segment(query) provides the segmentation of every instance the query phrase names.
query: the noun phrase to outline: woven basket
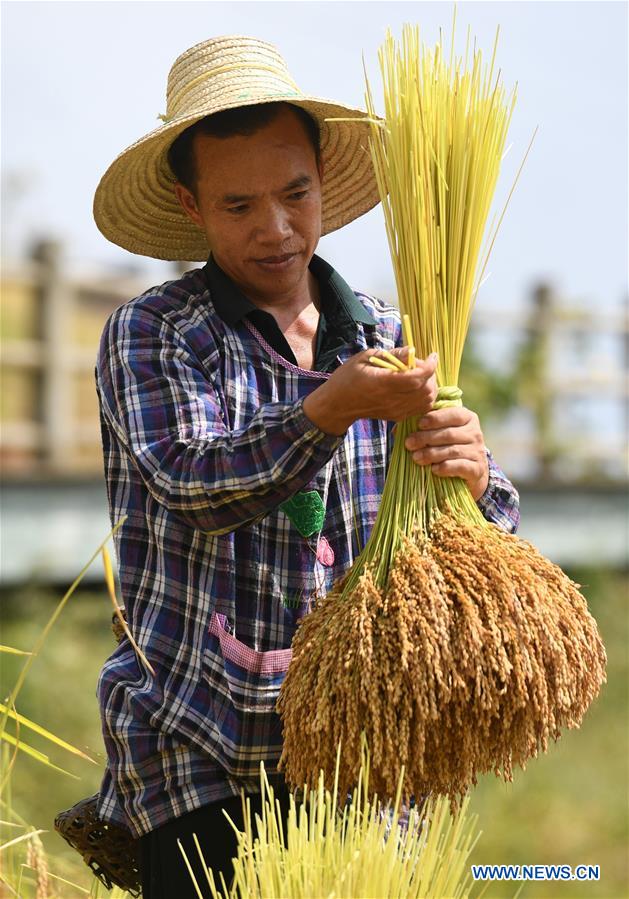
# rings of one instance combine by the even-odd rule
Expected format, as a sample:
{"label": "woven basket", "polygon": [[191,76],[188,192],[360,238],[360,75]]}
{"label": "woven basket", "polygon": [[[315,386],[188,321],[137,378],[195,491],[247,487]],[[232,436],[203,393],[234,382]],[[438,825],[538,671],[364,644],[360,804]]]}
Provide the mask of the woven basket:
{"label": "woven basket", "polygon": [[109,891],[115,885],[129,892],[133,897],[141,896],[141,884],[138,859],[138,842],[128,830],[100,820],[97,814],[97,806],[98,794],[79,802],[67,811],[59,813],[54,822],[55,829],[73,848],[79,852],[87,865]]}

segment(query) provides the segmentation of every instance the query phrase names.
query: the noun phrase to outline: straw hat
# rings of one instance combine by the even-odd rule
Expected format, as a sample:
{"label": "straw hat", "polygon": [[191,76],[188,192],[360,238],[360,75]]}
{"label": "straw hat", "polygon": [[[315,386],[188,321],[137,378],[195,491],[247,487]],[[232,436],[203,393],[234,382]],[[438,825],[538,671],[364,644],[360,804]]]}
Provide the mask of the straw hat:
{"label": "straw hat", "polygon": [[322,234],[333,232],[378,204],[379,197],[368,147],[368,124],[362,121],[326,122],[327,117],[364,117],[367,113],[335,102],[304,95],[291,78],[283,58],[272,44],[250,37],[226,36],[209,40],[196,45],[179,56],[170,70],[167,88],[167,112],[162,125],[123,151],[110,166],[98,185],[94,201],[94,216],[99,230],[112,242],[134,253],[167,260],[206,260],[210,250],[205,234],[188,219],[178,202],[173,189],[175,179],[167,161],[167,151],[179,134],[205,116],[231,108],[270,102],[286,102],[303,107],[319,124],[321,135],[321,157],[324,167],[322,187]]}

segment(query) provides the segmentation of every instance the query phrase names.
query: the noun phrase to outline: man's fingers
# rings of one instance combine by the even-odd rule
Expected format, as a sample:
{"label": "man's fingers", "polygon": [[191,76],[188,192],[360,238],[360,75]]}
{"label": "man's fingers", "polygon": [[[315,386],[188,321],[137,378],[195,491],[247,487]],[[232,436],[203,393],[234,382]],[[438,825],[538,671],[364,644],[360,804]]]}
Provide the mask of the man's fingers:
{"label": "man's fingers", "polygon": [[468,444],[469,445],[477,443],[481,445],[478,432],[474,428],[462,426],[461,427],[445,428],[437,430],[415,432],[407,437],[405,445],[408,450],[418,450],[428,447],[442,447],[452,445]]}
{"label": "man's fingers", "polygon": [[[385,375],[394,374],[399,377],[399,386],[404,391],[416,390],[418,385],[434,376],[438,362],[436,354],[425,360],[417,360],[415,367],[404,370],[390,368],[393,364],[382,351],[365,351],[365,361],[370,363],[370,368],[372,367],[381,374]],[[400,348],[396,348],[395,352],[388,351],[406,365],[407,357],[401,354]],[[377,364],[371,361],[372,357],[378,360]]]}
{"label": "man's fingers", "polygon": [[[432,353],[424,360],[415,356],[415,367],[418,368],[429,367],[431,373],[435,371],[438,363],[438,353]],[[403,362],[408,365],[410,349],[407,345],[403,347],[397,347],[391,350],[390,353]]]}
{"label": "man's fingers", "polygon": [[436,380],[434,375],[427,377],[419,376],[414,372],[403,372],[383,372],[386,376],[390,375],[390,380],[383,384],[386,390],[390,391],[391,399],[396,398],[404,403],[407,407],[405,411],[407,416],[413,415],[422,416],[431,405],[436,395]]}
{"label": "man's fingers", "polygon": [[434,352],[424,360],[416,360],[414,372],[420,371],[424,377],[430,377],[435,373],[438,363],[438,355]]}
{"label": "man's fingers", "polygon": [[433,474],[442,477],[459,477],[469,482],[479,477],[482,470],[480,463],[464,459],[458,460],[448,460],[438,463],[432,464],[431,469]]}
{"label": "man's fingers", "polygon": [[448,407],[431,411],[422,417],[418,425],[421,430],[429,430],[450,427],[459,427],[477,419],[476,414],[470,410],[464,407]]}
{"label": "man's fingers", "polygon": [[[399,374],[404,376],[404,379],[414,381],[420,379],[428,379],[435,373],[438,363],[438,355],[433,353],[424,360],[420,359],[415,359],[415,368],[409,368],[405,371],[399,370]],[[387,355],[393,356],[405,365],[408,365],[409,353],[409,347],[398,347],[385,352],[384,350],[368,350],[364,351],[364,355],[365,361],[369,361],[370,357],[374,357],[378,358],[382,361],[392,364]]]}
{"label": "man's fingers", "polygon": [[474,464],[481,464],[483,458],[480,452],[476,453],[472,450],[470,444],[462,445],[429,446],[413,451],[412,456],[413,460],[419,464],[425,465],[439,463],[447,461],[459,462],[460,461],[468,461]]}
{"label": "man's fingers", "polygon": [[[415,358],[415,367],[407,370],[409,372],[401,372],[405,377],[416,376],[419,374],[420,378],[427,379],[435,373],[438,363],[438,354],[432,352],[425,360],[421,359]],[[409,347],[397,347],[389,352],[406,365],[408,365],[409,357]]]}

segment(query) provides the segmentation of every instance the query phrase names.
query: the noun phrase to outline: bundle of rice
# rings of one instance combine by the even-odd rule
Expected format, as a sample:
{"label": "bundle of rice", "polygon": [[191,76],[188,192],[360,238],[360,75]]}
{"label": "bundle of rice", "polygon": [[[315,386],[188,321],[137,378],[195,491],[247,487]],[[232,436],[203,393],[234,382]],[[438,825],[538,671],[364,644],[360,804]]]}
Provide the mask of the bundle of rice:
{"label": "bundle of rice", "polygon": [[[220,886],[205,864],[207,884],[195,879],[190,860],[180,842],[180,848],[200,898],[209,895],[214,899],[292,899],[377,897],[391,899],[461,899],[470,895],[469,857],[478,837],[474,837],[476,817],[467,817],[467,803],[453,819],[445,799],[429,800],[421,810],[412,809],[406,818],[400,819],[400,783],[395,803],[383,807],[376,798],[370,799],[368,760],[364,759],[357,781],[357,788],[351,800],[339,808],[338,779],[331,791],[325,788],[322,773],[316,786],[298,804],[292,796],[286,827],[278,813],[273,790],[261,765],[262,817],[256,816],[256,828],[252,825],[250,809],[245,803],[244,812],[245,829],[242,833],[233,825],[238,837],[238,853],[234,863],[234,881],[229,889],[222,876]],[[196,847],[203,862],[203,848],[197,840]]]}
{"label": "bundle of rice", "polygon": [[[597,627],[577,586],[533,546],[486,523],[463,480],[437,477],[412,461],[403,441],[419,427],[416,418],[399,425],[379,513],[369,541],[348,575],[302,621],[293,642],[293,657],[278,703],[284,726],[284,749],[280,765],[291,784],[311,782],[320,768],[332,778],[337,744],[342,743],[340,777],[343,788],[355,783],[360,763],[360,734],[365,732],[371,753],[371,784],[381,796],[392,796],[403,767],[403,794],[446,793],[455,806],[480,773],[492,771],[510,781],[514,764],[522,767],[564,729],[578,727],[605,679],[606,656]],[[475,48],[469,68],[466,59],[444,59],[441,44],[431,52],[419,46],[419,30],[406,26],[400,46],[388,35],[380,54],[385,100],[384,122],[376,118],[369,83],[366,92],[372,132],[372,154],[380,189],[401,308],[412,332],[407,341],[423,359],[435,349],[439,354],[437,407],[460,403],[459,368],[473,304],[497,230],[489,235],[484,253],[481,247],[516,94],[507,98],[499,75],[494,77],[495,52],[488,69]]]}

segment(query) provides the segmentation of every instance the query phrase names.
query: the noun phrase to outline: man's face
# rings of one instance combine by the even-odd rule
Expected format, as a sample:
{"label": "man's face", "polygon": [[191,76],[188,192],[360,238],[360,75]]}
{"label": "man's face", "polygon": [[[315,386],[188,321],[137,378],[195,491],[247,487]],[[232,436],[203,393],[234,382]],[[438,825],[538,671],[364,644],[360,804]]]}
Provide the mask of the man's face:
{"label": "man's face", "polygon": [[314,149],[301,122],[291,110],[282,109],[271,123],[252,135],[221,138],[199,134],[195,137],[194,146],[197,179],[196,198],[180,184],[176,186],[177,195],[190,218],[204,230],[216,262],[251,300],[263,305],[271,305],[299,292],[307,284],[308,266],[321,235],[321,172],[317,167]]}

